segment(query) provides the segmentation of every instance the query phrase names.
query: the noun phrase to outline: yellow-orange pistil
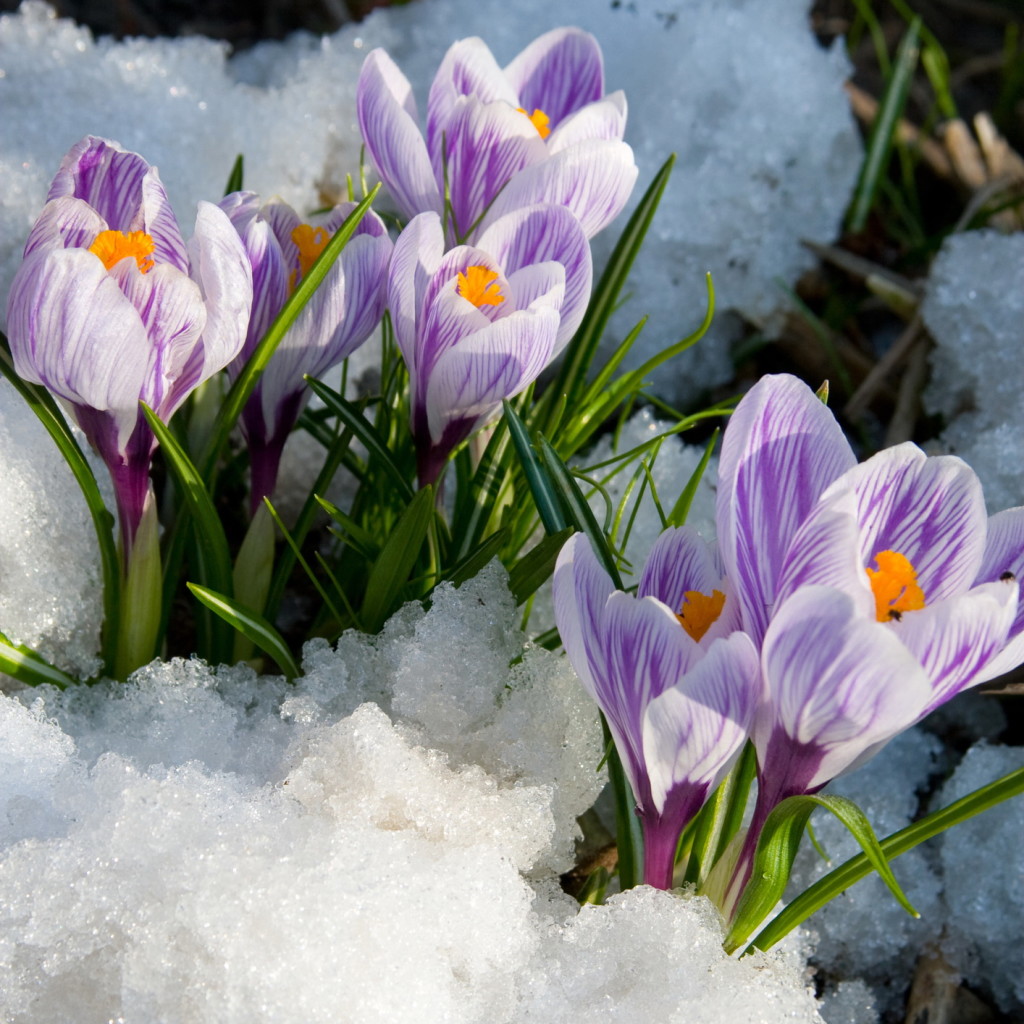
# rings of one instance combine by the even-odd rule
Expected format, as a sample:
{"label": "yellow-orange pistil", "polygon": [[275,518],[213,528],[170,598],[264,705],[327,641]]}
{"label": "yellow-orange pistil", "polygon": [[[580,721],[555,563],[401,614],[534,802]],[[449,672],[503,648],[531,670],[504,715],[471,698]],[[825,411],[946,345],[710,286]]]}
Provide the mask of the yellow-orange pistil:
{"label": "yellow-orange pistil", "polygon": [[496,306],[503,302],[505,298],[500,291],[500,287],[497,283],[498,273],[480,265],[472,265],[467,267],[465,271],[458,274],[457,293],[478,308],[484,305]]}
{"label": "yellow-orange pistil", "polygon": [[680,624],[695,641],[700,641],[714,622],[719,618],[724,607],[725,593],[714,589],[710,596],[697,591],[685,591],[683,604],[677,616]]}
{"label": "yellow-orange pistil", "polygon": [[899,619],[904,612],[924,609],[925,605],[925,595],[917,582],[915,569],[905,556],[892,550],[883,550],[874,555],[878,569],[866,568],[871,588],[875,598],[877,621],[884,622]]}
{"label": "yellow-orange pistil", "polygon": [[517,108],[518,111],[527,115],[542,139],[546,139],[550,135],[549,118],[541,109],[534,109],[533,114],[528,114],[524,108]]}
{"label": "yellow-orange pistil", "polygon": [[109,270],[124,258],[131,257],[135,259],[139,270],[144,274],[153,268],[154,262],[151,256],[154,250],[154,240],[144,231],[124,232],[113,230],[105,230],[99,234],[89,247],[89,251],[96,255]]}
{"label": "yellow-orange pistil", "polygon": [[[291,233],[291,238],[298,250],[300,268],[299,273],[304,277],[328,243],[331,237],[328,231],[322,227],[316,227],[303,223],[296,227]],[[293,271],[289,282],[290,286],[293,290],[297,282],[298,275]]]}

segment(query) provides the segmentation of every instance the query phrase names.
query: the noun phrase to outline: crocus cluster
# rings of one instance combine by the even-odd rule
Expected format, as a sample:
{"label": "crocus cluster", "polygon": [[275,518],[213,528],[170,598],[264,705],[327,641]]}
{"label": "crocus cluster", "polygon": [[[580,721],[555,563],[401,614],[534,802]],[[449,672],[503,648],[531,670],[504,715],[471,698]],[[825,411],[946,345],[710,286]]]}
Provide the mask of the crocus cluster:
{"label": "crocus cluster", "polygon": [[388,277],[388,302],[397,341],[410,373],[411,427],[416,444],[420,484],[434,483],[454,448],[497,415],[503,401],[526,389],[568,342],[582,318],[591,290],[592,270],[588,240],[622,211],[638,175],[630,147],[622,141],[627,110],[621,93],[604,96],[602,56],[592,35],[566,27],[540,36],[502,71],[481,39],[457,41],[443,59],[430,90],[425,138],[419,129],[411,86],[384,50],[372,50],[364,63],[357,90],[358,117],[368,153],[401,212],[412,219],[397,241]]}
{"label": "crocus cluster", "polygon": [[909,442],[881,452],[859,465],[832,414],[811,390],[792,376],[765,377],[742,399],[726,431],[719,468],[716,554],[700,554],[697,539],[683,530],[667,532],[653,549],[635,595],[616,591],[583,538],[574,538],[561,553],[555,575],[555,615],[572,665],[607,717],[634,790],[647,844],[646,881],[664,888],[672,883],[665,848],[674,853],[679,836],[749,735],[757,754],[759,796],[725,903],[731,908],[748,879],[760,830],[771,811],[786,797],[815,793],[834,777],[863,763],[890,739],[957,694],[1024,661],[1024,611],[1018,603],[1017,577],[1024,569],[1024,507],[987,517],[980,482],[965,462],[950,456],[929,457]]}

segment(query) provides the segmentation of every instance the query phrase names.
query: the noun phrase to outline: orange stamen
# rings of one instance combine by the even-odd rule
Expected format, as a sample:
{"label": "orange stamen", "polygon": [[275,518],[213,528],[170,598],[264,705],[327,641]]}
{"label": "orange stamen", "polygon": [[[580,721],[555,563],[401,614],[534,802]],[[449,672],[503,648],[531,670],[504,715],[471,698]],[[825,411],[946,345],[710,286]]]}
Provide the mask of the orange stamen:
{"label": "orange stamen", "polygon": [[916,572],[909,560],[903,554],[886,549],[877,553],[874,559],[878,569],[866,568],[876,605],[876,620],[882,622],[898,620],[904,612],[924,609],[925,605],[925,596],[916,579]]}
{"label": "orange stamen", "polygon": [[154,262],[151,256],[155,247],[153,239],[146,232],[138,231],[127,233],[115,230],[106,230],[99,233],[88,250],[94,254],[103,262],[105,267],[109,270],[123,259],[130,257],[135,259],[139,270],[144,274],[153,268]]}
{"label": "orange stamen", "polygon": [[517,108],[518,111],[527,115],[542,139],[546,140],[550,134],[549,117],[541,109],[535,109],[532,114],[528,114],[524,108]]}
{"label": "orange stamen", "polygon": [[680,624],[693,640],[699,642],[711,626],[720,617],[725,601],[725,594],[717,589],[709,596],[697,591],[689,591],[685,593],[682,607],[676,617]]}
{"label": "orange stamen", "polygon": [[294,289],[299,275],[305,276],[328,243],[331,237],[328,231],[322,227],[315,227],[304,223],[296,227],[291,233],[291,238],[298,250],[299,263],[300,267],[298,274],[293,272],[290,279],[290,287]]}
{"label": "orange stamen", "polygon": [[465,274],[461,271],[458,275],[457,293],[478,308],[487,305],[496,306],[503,302],[505,297],[500,293],[500,287],[497,283],[498,273],[480,265],[473,265],[466,268]]}

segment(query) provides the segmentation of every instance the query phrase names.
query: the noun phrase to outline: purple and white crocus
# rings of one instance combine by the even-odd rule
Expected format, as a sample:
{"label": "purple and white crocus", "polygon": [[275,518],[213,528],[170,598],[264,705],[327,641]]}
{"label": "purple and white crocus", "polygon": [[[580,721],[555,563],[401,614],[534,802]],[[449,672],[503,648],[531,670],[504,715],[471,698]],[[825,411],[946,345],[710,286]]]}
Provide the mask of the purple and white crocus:
{"label": "purple and white crocus", "polygon": [[642,573],[636,595],[618,591],[581,534],[569,539],[558,557],[553,585],[556,622],[568,657],[586,690],[603,710],[636,799],[644,836],[644,881],[663,890],[672,887],[676,848],[683,828],[696,815],[732,763],[746,739],[760,697],[761,685],[756,647],[745,633],[737,632],[739,611],[710,551],[696,533],[685,527],[664,532],[656,543]]}
{"label": "purple and white crocus", "polygon": [[[284,336],[256,386],[240,417],[250,453],[252,511],[274,490],[283,446],[309,396],[303,375],[319,377],[358,349],[379,323],[384,312],[386,274],[393,246],[382,220],[369,210],[321,283]],[[264,201],[252,191],[228,194],[220,203],[243,241],[253,272],[253,306],[244,348],[228,369],[234,375],[240,372],[286,301],[356,205],[342,202],[327,214],[304,222],[290,205],[277,198]]]}
{"label": "purple and white crocus", "polygon": [[149,490],[149,468],[156,441],[138,406],[144,400],[165,422],[197,386],[227,364],[242,349],[252,297],[252,273],[242,245],[226,214],[211,203],[199,203],[193,238],[186,245],[155,167],[113,142],[90,135],[68,151],[50,188],[47,201],[26,242],[23,261],[11,286],[7,309],[9,339],[16,370],[25,379],[46,386],[61,402],[105,462],[113,478],[126,557],[130,551]]}
{"label": "purple and white crocus", "polygon": [[816,792],[835,776],[862,763],[891,738],[958,693],[1018,663],[1022,659],[1016,574],[1024,564],[1024,509],[1015,509],[994,518],[991,539],[980,483],[967,464],[951,456],[928,457],[911,443],[884,450],[859,466],[830,413],[809,388],[792,377],[766,377],[742,400],[726,433],[719,477],[718,525],[723,561],[738,593],[744,628],[761,646],[765,696],[752,733],[759,761],[759,797],[737,880],[745,883],[759,830],[771,810],[785,797]]}
{"label": "purple and white crocus", "polygon": [[631,148],[622,141],[626,120],[626,101],[621,91],[605,96],[602,55],[594,37],[576,28],[559,28],[539,37],[502,70],[483,41],[474,37],[454,43],[442,61],[429,91],[426,136],[421,133],[410,83],[383,49],[373,50],[365,59],[356,92],[359,125],[372,161],[399,208],[408,218],[430,210],[443,217],[448,244],[475,242],[492,222],[516,209],[543,202],[563,205],[579,218],[589,239],[604,227],[623,209],[638,176]]}
{"label": "purple and white crocus", "polygon": [[584,314],[592,284],[592,264],[588,240],[575,216],[562,206],[538,205],[513,211],[493,222],[472,246],[460,245],[446,251],[440,215],[430,212],[415,216],[396,241],[388,277],[388,303],[397,342],[410,374],[411,426],[417,450],[420,485],[434,483],[453,449],[498,414],[503,399],[513,397],[532,383],[572,337]]}

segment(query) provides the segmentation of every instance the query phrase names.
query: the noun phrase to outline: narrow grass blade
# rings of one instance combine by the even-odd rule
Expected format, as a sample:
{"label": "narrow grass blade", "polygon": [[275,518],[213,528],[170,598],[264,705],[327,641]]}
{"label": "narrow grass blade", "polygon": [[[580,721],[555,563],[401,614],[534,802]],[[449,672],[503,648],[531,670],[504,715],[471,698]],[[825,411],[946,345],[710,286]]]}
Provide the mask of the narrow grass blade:
{"label": "narrow grass blade", "polygon": [[565,543],[574,531],[571,527],[544,537],[538,544],[518,560],[509,572],[509,587],[517,605],[522,605],[553,573],[558,554]]}
{"label": "narrow grass blade", "polygon": [[548,475],[533,449],[526,428],[508,400],[503,402],[504,416],[508,426],[511,438],[543,525],[548,535],[562,532],[568,524]]}
{"label": "narrow grass blade", "polygon": [[573,525],[589,538],[596,554],[618,590],[623,588],[622,581],[606,538],[576,481],[547,439],[540,435],[537,441],[545,467]]}
{"label": "narrow grass blade", "polygon": [[[881,841],[880,848],[886,859],[891,860],[944,831],[1006,800],[1024,793],[1024,768],[1021,768],[894,833]],[[753,940],[748,948],[767,950],[824,905],[871,872],[873,865],[865,852],[855,856],[821,878],[788,904]]]}
{"label": "narrow grass blade", "polygon": [[282,637],[273,626],[254,610],[235,600],[208,588],[189,582],[186,586],[196,598],[233,628],[250,640],[254,645],[274,659],[290,681],[300,674],[300,669]]}
{"label": "narrow grass blade", "polygon": [[343,423],[369,452],[372,462],[380,466],[394,482],[400,496],[406,500],[411,500],[413,492],[407,478],[395,463],[385,439],[381,438],[374,426],[363,416],[361,408],[319,381],[312,378],[306,378],[310,388]]}
{"label": "narrow grass blade", "polygon": [[602,712],[601,719],[607,752],[606,764],[614,802],[618,861],[617,868],[621,890],[625,891],[641,883],[643,871],[643,841],[640,820],[636,810],[636,802],[606,721]]}
{"label": "narrow grass blade", "polygon": [[[205,481],[166,425],[159,418],[145,403],[140,403],[144,414],[160,445],[176,486],[193,521],[198,562],[197,569],[203,586],[230,597],[233,593],[232,562],[222,523],[207,491]],[[232,646],[231,634],[216,619],[211,623],[210,636],[211,650],[202,652],[214,664],[230,662]]]}
{"label": "narrow grass blade", "polygon": [[668,516],[668,526],[680,526],[686,522],[695,495],[715,447],[720,431],[716,428],[706,446],[700,462],[694,471]]}
{"label": "narrow grass blade", "polygon": [[244,158],[243,154],[238,154],[233,165],[225,186],[225,196],[243,189],[244,169]]}
{"label": "narrow grass blade", "polygon": [[458,586],[479,573],[488,563],[498,556],[508,536],[508,529],[502,529],[486,537],[472,552],[467,555],[454,567],[444,574],[443,579]]}
{"label": "narrow grass blade", "polygon": [[6,337],[0,334],[0,371],[24,399],[48,432],[67,462],[81,489],[93,523],[99,549],[103,584],[104,619],[102,655],[106,674],[113,674],[117,648],[117,631],[120,618],[121,565],[114,533],[115,520],[103,500],[93,471],[56,403],[44,388],[25,381],[15,372]]}
{"label": "narrow grass blade", "polygon": [[47,684],[53,685],[61,689],[75,685],[75,679],[52,665],[26,645],[12,643],[4,634],[0,632],[0,672],[4,673],[28,686]]}
{"label": "narrow grass blade", "polygon": [[848,218],[848,229],[855,233],[863,230],[879,189],[881,180],[885,174],[899,120],[904,110],[910,86],[918,61],[921,21],[919,17],[913,20],[897,51],[895,62],[870,133],[867,149]]}
{"label": "narrow grass blade", "polygon": [[858,841],[870,866],[879,874],[896,899],[914,918],[919,916],[900,889],[883,850],[863,812],[851,800],[835,795],[793,796],[781,802],[768,817],[758,843],[751,879],[740,898],[734,921],[725,942],[725,950],[730,953],[737,949],[769,914],[783,894],[802,834],[812,811],[819,806],[828,810],[838,818]]}
{"label": "narrow grass blade", "polygon": [[[572,397],[582,391],[595,352],[648,230],[668,182],[676,159],[673,153],[660,168],[625,227],[594,290],[584,319],[567,349],[558,375],[549,392],[553,396],[570,395],[569,408],[575,408]],[[552,417],[543,424],[546,433],[554,434],[560,422]],[[557,403],[552,413],[557,413]]]}
{"label": "narrow grass blade", "polygon": [[204,478],[212,480],[218,459],[230,433],[263,372],[284,336],[313,293],[320,284],[368,211],[379,189],[379,184],[352,212],[330,240],[288,300],[232,385],[225,399],[213,428],[210,442],[199,464]]}
{"label": "narrow grass blade", "polygon": [[434,490],[429,486],[416,492],[389,536],[370,572],[361,612],[363,626],[368,632],[375,633],[379,631],[390,614],[395,610],[402,590],[406,584],[417,560],[434,514]]}

